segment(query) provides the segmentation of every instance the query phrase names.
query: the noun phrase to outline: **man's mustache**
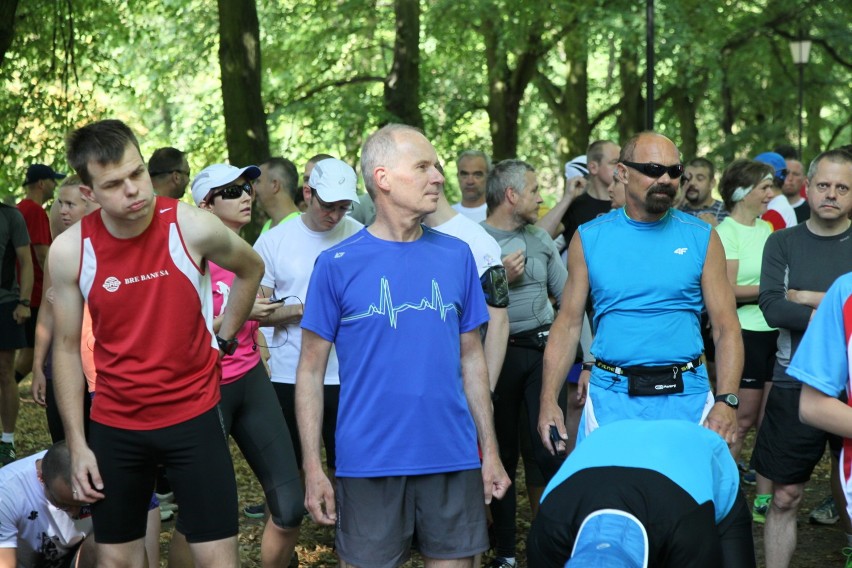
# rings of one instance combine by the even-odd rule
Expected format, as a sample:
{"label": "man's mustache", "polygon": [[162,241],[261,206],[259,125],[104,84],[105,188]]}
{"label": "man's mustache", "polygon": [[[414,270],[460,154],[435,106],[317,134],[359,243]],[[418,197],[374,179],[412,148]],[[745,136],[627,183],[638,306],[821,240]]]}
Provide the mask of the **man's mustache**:
{"label": "man's mustache", "polygon": [[676,195],[677,190],[673,185],[669,184],[655,184],[649,189],[648,193],[660,193],[664,194],[673,199]]}

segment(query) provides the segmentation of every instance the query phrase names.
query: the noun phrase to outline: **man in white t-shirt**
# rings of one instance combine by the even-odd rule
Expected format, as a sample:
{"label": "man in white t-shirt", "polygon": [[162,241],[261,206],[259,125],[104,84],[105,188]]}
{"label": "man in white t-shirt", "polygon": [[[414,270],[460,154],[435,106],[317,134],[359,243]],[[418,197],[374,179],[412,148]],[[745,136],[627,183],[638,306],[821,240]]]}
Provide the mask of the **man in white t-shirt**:
{"label": "man in white t-shirt", "polygon": [[[361,230],[363,225],[348,215],[353,202],[358,202],[356,187],[357,176],[352,167],[339,159],[327,158],[316,163],[303,190],[307,210],[297,218],[277,226],[260,236],[254,247],[267,266],[260,286],[265,296],[273,296],[282,301],[282,306],[261,324],[274,328],[268,343],[270,355],[269,363],[272,381],[287,422],[300,470],[302,458],[298,427],[295,418],[294,392],[296,372],[301,348],[301,317],[315,260],[320,253]],[[335,461],[334,441],[339,393],[338,360],[332,348],[325,374],[323,433],[328,468],[333,472]]]}
{"label": "man in white t-shirt", "polygon": [[76,499],[70,480],[70,455],[64,442],[60,442],[49,449],[19,460],[0,469],[0,566],[23,568],[48,567],[94,567],[96,563],[94,538],[86,538],[93,533],[89,505]]}
{"label": "man in white t-shirt", "polygon": [[485,354],[491,392],[494,391],[503,363],[509,334],[508,303],[508,283],[501,259],[501,248],[495,239],[486,232],[484,228],[464,215],[459,214],[449,204],[443,191],[439,195],[436,211],[427,215],[423,220],[424,224],[441,232],[455,237],[467,243],[473,254],[486,297],[489,319],[483,347]]}
{"label": "man in white t-shirt", "polygon": [[461,201],[451,207],[477,223],[481,223],[486,218],[487,206],[485,200],[485,193],[486,181],[491,168],[491,161],[489,156],[480,150],[466,150],[460,154],[457,160],[458,180],[461,193]]}

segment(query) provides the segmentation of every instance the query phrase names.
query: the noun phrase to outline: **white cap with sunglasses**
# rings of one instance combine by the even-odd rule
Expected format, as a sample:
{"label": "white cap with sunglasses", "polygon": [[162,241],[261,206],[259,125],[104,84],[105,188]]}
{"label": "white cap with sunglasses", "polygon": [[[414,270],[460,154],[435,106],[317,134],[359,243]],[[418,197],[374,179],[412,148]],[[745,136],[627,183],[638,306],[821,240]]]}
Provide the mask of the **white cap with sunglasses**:
{"label": "white cap with sunglasses", "polygon": [[309,187],[314,190],[321,201],[327,203],[332,203],[345,200],[360,203],[356,190],[357,177],[353,168],[341,160],[333,158],[327,158],[316,163],[310,175],[308,182]]}
{"label": "white cap with sunglasses", "polygon": [[241,177],[247,181],[253,180],[260,176],[260,169],[256,166],[252,165],[241,168],[226,164],[215,164],[205,168],[197,174],[192,183],[191,190],[192,196],[196,205],[200,205],[208,196],[213,189],[227,185]]}

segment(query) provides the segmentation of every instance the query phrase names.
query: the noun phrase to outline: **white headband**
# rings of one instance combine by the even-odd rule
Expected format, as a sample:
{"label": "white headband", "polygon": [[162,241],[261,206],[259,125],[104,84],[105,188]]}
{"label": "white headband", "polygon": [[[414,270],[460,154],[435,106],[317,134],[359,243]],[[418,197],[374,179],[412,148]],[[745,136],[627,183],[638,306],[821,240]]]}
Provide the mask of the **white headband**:
{"label": "white headband", "polygon": [[[733,193],[731,199],[732,202],[738,202],[743,200],[754,188],[756,184],[751,186],[745,187],[738,187]],[[774,175],[768,174],[757,183],[767,180],[772,180]]]}

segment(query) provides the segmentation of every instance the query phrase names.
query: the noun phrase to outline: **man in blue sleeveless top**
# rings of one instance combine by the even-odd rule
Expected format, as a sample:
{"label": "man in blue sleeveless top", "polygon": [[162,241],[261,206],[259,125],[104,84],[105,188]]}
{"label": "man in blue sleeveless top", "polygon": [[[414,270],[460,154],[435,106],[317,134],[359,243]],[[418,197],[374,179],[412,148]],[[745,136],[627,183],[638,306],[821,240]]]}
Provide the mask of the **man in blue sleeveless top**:
{"label": "man in blue sleeveless top", "polygon": [[[588,295],[592,296],[596,333],[591,350],[596,359],[589,383],[581,382],[579,391],[587,395],[577,443],[598,426],[626,418],[656,419],[669,418],[701,423],[719,433],[729,444],[735,440],[737,395],[743,361],[743,348],[732,288],[727,280],[724,252],[719,238],[708,224],[672,208],[678,178],[684,173],[676,146],[666,137],[646,131],[630,139],[621,152],[615,175],[626,187],[626,205],[581,226],[569,247],[568,278],[560,311],[552,326],[544,360],[539,431],[545,445],[554,452],[563,449],[563,442],[550,443],[550,427],[555,425],[563,439],[566,433],[557,396],[574,357]],[[699,314],[705,305],[713,326],[717,357],[717,396],[713,396],[704,363]]]}
{"label": "man in blue sleeveless top", "polygon": [[703,568],[752,568],[756,567],[749,509],[739,487],[738,469],[723,439],[716,434],[696,424],[672,420],[623,420],[602,427],[578,445],[546,488],[538,514],[533,522],[528,539],[528,565],[541,568],[601,566]]}

